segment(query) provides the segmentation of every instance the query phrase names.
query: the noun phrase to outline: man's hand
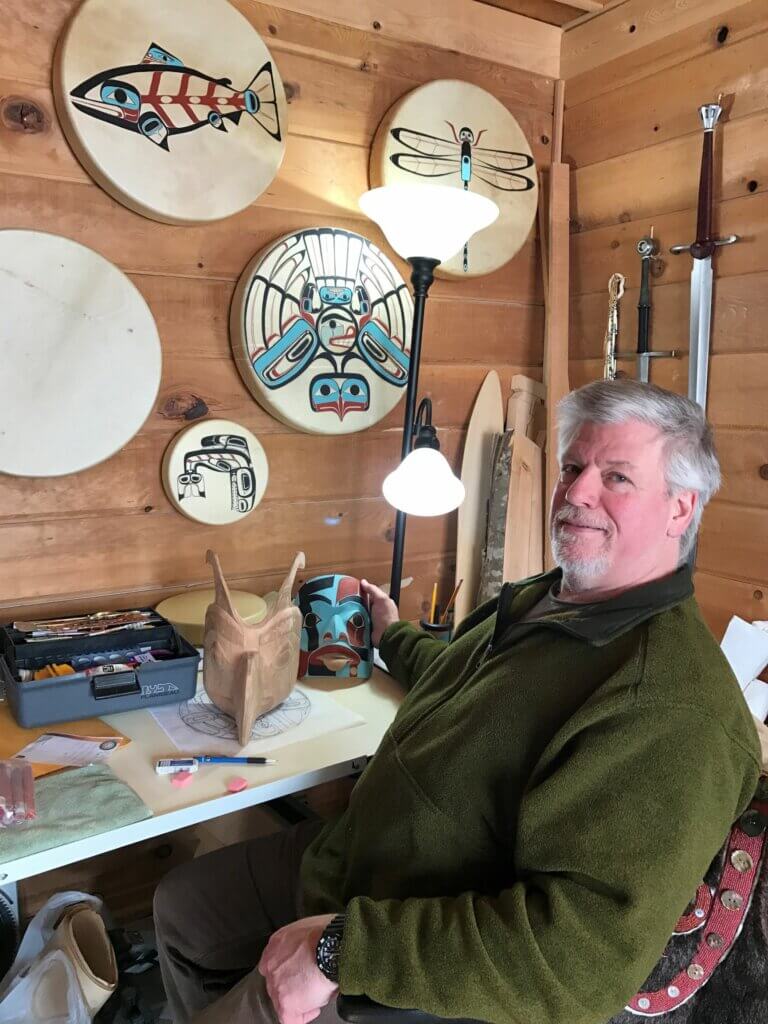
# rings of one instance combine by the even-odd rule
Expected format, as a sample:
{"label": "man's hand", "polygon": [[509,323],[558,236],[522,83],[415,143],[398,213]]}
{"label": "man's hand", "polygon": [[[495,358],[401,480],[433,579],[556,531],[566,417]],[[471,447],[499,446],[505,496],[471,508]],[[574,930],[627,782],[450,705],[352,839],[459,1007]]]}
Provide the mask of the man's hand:
{"label": "man's hand", "polygon": [[400,619],[397,606],[391,598],[380,588],[363,579],[361,583],[362,594],[368,602],[372,623],[372,641],[374,646],[378,647],[383,633],[388,626]]}
{"label": "man's hand", "polygon": [[335,915],[330,914],[301,919],[278,930],[271,936],[259,962],[258,969],[265,979],[267,991],[281,1024],[306,1024],[318,1017],[322,1009],[338,991],[338,986],[326,978],[316,965],[316,947],[323,931]]}

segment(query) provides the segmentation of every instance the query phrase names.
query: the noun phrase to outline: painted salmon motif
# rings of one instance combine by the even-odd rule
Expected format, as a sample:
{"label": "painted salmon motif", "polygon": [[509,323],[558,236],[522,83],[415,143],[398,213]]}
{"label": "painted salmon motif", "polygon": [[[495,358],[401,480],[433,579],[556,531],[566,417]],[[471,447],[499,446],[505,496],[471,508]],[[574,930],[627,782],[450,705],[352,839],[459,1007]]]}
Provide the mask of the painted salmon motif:
{"label": "painted salmon motif", "polygon": [[267,61],[243,90],[234,89],[230,78],[215,78],[185,65],[180,59],[153,42],[139,64],[111,68],[88,78],[71,90],[72,103],[85,114],[135,132],[168,152],[170,136],[208,127],[227,132],[227,123],[238,125],[244,112],[250,115],[270,137],[281,142],[281,130],[271,61]]}

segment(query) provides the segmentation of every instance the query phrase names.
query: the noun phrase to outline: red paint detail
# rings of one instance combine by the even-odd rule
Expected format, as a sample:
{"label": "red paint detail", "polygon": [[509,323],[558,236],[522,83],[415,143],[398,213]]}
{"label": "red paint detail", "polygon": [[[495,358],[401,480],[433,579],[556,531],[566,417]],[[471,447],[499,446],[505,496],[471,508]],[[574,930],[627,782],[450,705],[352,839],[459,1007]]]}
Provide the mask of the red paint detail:
{"label": "red paint detail", "polygon": [[[698,887],[693,906],[688,914],[681,916],[674,929],[674,934],[688,934],[702,927],[711,908],[712,900],[712,892],[709,886],[703,883]],[[696,915],[695,910],[703,911],[703,914]]]}
{"label": "red paint detail", "polygon": [[[703,931],[702,938],[686,966],[660,989],[652,992],[639,992],[624,1008],[638,1016],[652,1017],[671,1012],[685,1003],[708,981],[715,969],[728,953],[740,932],[750,905],[765,854],[768,835],[765,829],[756,837],[747,836],[737,822],[732,826],[726,850],[723,868]],[[752,870],[741,874],[731,863],[731,855],[737,849],[749,854],[753,862]],[[736,892],[744,899],[740,910],[729,910],[723,906],[720,897],[726,891]],[[705,972],[698,981],[687,976],[687,968],[693,963],[700,965]],[[753,799],[749,808],[768,816],[768,801]],[[720,948],[708,946],[706,936],[714,931],[724,939]],[[678,989],[679,995],[670,996],[668,989],[673,986]],[[639,1006],[640,999],[649,1001],[650,1005],[644,1009]]]}
{"label": "red paint detail", "polygon": [[348,597],[360,595],[360,585],[358,580],[350,576],[344,575],[339,577],[338,588],[338,601]]}

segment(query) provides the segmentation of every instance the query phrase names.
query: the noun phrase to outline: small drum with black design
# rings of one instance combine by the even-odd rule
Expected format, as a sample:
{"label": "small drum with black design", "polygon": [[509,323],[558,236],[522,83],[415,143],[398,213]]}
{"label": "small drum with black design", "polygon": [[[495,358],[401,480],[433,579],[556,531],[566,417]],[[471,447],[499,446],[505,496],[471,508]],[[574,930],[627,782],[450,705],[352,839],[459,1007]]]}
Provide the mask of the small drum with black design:
{"label": "small drum with black design", "polygon": [[196,521],[212,525],[223,525],[239,521],[250,513],[261,501],[267,484],[268,466],[264,449],[252,433],[239,424],[224,420],[203,420],[188,428],[174,438],[164,456],[162,471],[163,483],[167,496],[177,510]]}

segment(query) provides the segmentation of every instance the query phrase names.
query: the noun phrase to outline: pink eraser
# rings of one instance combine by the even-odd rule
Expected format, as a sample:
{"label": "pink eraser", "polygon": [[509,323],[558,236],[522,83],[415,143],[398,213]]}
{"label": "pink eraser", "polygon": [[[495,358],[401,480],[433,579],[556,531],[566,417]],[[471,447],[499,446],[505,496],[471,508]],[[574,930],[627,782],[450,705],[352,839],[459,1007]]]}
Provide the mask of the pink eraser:
{"label": "pink eraser", "polygon": [[181,788],[191,783],[194,778],[194,774],[186,771],[181,771],[171,775],[171,784],[179,788]]}
{"label": "pink eraser", "polygon": [[227,784],[228,791],[232,793],[237,793],[246,789],[248,785],[248,780],[239,776],[234,776]]}

